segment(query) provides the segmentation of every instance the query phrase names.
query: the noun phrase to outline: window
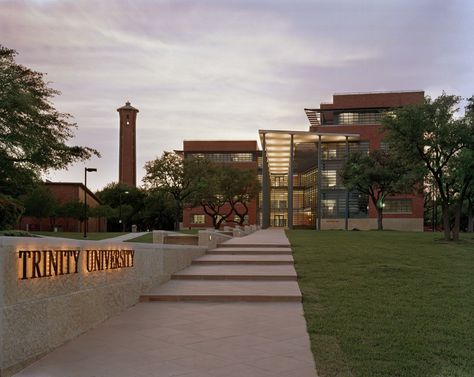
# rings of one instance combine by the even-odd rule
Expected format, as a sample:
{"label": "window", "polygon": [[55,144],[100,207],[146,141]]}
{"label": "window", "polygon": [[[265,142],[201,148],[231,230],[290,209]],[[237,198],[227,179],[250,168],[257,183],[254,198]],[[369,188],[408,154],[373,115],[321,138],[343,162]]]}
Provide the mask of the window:
{"label": "window", "polygon": [[[243,225],[248,225],[248,215],[244,215],[244,220]],[[235,223],[239,223],[240,221],[240,217],[236,215],[234,217],[234,221]]]}
{"label": "window", "polygon": [[205,215],[201,214],[195,214],[191,215],[191,224],[205,224]]}
{"label": "window", "polygon": [[254,161],[253,153],[189,153],[186,157],[195,158],[205,158],[213,162],[220,163],[246,162],[250,162]]}
{"label": "window", "polygon": [[383,205],[383,211],[384,213],[395,214],[411,214],[412,212],[412,199],[386,199]]}
{"label": "window", "polygon": [[337,184],[337,171],[335,170],[328,170],[326,171],[321,171],[322,179],[322,187],[325,188],[335,188]]}
{"label": "window", "polygon": [[336,122],[334,123],[341,125],[353,125],[376,124],[380,124],[382,113],[380,112],[344,112],[335,114]]}

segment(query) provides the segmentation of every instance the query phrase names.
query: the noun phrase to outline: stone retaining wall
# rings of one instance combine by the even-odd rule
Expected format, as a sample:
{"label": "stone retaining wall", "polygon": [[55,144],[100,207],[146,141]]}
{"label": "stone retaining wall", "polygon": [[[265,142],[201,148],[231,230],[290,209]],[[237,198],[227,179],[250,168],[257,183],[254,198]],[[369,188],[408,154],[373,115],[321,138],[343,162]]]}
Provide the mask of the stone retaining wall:
{"label": "stone retaining wall", "polygon": [[[140,295],[148,291],[151,287],[169,280],[171,274],[188,266],[195,257],[204,255],[206,248],[193,246],[96,241],[81,241],[47,238],[0,237],[0,373],[2,377],[10,375],[69,340],[92,328],[109,317],[137,303]],[[43,254],[37,253],[20,254],[20,250],[29,251],[36,250],[43,251],[45,257],[41,260]],[[61,253],[55,254],[58,249],[64,251],[63,267],[58,265]],[[94,261],[94,256],[103,259]],[[27,267],[23,268],[24,260]]]}

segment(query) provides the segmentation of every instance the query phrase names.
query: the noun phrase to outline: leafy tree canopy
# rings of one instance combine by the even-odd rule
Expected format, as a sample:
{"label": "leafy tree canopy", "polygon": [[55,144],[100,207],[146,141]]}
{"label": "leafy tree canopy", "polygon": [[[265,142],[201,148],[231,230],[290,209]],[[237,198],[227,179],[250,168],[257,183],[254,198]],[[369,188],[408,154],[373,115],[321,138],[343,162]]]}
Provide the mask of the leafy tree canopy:
{"label": "leafy tree canopy", "polygon": [[370,197],[372,202],[377,209],[378,219],[378,230],[383,229],[382,219],[383,217],[383,204],[384,198],[388,195],[399,193],[409,193],[413,192],[413,187],[416,182],[421,182],[422,178],[417,174],[417,170],[412,166],[403,163],[389,152],[380,150],[375,150],[366,155],[355,153],[350,155],[341,172],[341,176],[348,191],[357,191]]}
{"label": "leafy tree canopy", "polygon": [[196,191],[204,178],[204,173],[209,163],[206,159],[196,158],[189,158],[184,159],[181,155],[173,152],[164,152],[162,156],[146,163],[145,166],[146,174],[143,180],[147,188],[165,192],[172,196],[176,204],[175,208],[176,214],[175,229],[179,229],[179,222],[184,204]]}
{"label": "leafy tree canopy", "polygon": [[76,123],[71,123],[69,114],[59,112],[52,103],[52,98],[60,94],[57,90],[50,88],[44,80],[44,74],[32,70],[15,62],[16,51],[7,48],[0,45],[0,192],[16,196],[22,192],[18,189],[26,183],[31,183],[38,179],[40,174],[50,169],[61,169],[76,161],[88,159],[93,155],[100,156],[96,150],[86,147],[68,145],[67,141],[73,137],[73,131],[76,127]]}
{"label": "leafy tree canopy", "polygon": [[[460,209],[473,179],[472,174],[472,152],[474,148],[474,96],[468,99],[464,114],[460,114],[459,110],[462,98],[458,96],[443,94],[434,100],[426,96],[424,103],[395,109],[384,117],[382,122],[387,132],[387,139],[397,158],[409,164],[417,163],[422,167],[424,174],[436,184],[443,211],[443,223],[446,240],[458,238]],[[449,214],[455,213],[454,220]]]}

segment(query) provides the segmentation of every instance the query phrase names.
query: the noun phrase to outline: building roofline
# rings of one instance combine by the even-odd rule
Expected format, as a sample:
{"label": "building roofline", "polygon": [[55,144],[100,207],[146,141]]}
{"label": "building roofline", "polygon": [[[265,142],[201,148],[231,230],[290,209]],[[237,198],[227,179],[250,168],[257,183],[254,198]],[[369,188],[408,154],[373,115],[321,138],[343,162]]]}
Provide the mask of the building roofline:
{"label": "building roofline", "polygon": [[258,130],[259,134],[274,133],[294,135],[304,135],[329,136],[339,136],[358,137],[361,135],[357,133],[355,133],[323,132],[302,131],[288,130],[272,130],[260,129]]}
{"label": "building roofline", "polygon": [[[347,111],[351,110],[353,111],[362,110],[366,111],[367,110],[380,110],[394,108],[406,106],[407,105],[402,105],[404,106],[389,106],[373,107],[375,106],[367,107],[362,107],[342,108],[304,108],[304,111],[312,111],[319,112],[326,111],[324,112],[341,111]],[[329,104],[333,104],[331,103],[326,103]]]}
{"label": "building roofline", "polygon": [[80,182],[52,182],[48,181],[46,182],[42,182],[46,185],[54,185],[61,186],[59,185],[68,186],[78,186],[82,188],[84,190],[100,204],[103,204],[102,200],[95,195],[89,188],[86,188],[84,184]]}
{"label": "building roofline", "polygon": [[384,91],[378,91],[358,92],[342,92],[334,93],[333,96],[350,95],[357,95],[378,94],[387,94],[408,93],[424,93],[424,90],[419,89],[417,90],[404,90]]}

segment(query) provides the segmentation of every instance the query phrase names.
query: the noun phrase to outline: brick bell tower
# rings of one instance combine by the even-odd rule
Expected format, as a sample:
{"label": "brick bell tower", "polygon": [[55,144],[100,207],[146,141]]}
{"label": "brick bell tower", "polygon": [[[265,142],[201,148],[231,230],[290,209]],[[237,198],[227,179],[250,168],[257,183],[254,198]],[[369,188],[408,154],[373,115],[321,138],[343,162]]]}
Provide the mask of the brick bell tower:
{"label": "brick bell tower", "polygon": [[120,134],[119,151],[119,183],[123,183],[132,186],[136,186],[136,117],[139,110],[131,106],[130,102],[126,102],[125,106],[123,106],[117,109],[119,113]]}

